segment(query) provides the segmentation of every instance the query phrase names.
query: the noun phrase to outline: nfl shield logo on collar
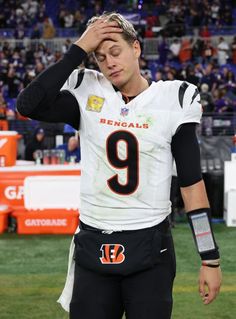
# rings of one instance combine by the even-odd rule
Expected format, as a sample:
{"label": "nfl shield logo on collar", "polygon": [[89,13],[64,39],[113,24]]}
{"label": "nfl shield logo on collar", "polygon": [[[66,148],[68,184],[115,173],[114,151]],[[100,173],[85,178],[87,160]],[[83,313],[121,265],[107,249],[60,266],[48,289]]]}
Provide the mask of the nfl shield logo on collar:
{"label": "nfl shield logo on collar", "polygon": [[121,108],[121,110],[120,115],[123,116],[127,116],[129,112],[129,109],[125,107]]}

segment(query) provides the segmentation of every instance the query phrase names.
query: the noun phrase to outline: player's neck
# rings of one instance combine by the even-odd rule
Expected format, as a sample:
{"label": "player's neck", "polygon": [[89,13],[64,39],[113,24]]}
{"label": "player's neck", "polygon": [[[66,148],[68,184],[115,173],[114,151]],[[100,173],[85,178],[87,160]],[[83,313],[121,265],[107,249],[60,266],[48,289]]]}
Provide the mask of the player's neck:
{"label": "player's neck", "polygon": [[149,83],[148,82],[145,78],[140,75],[141,76],[137,79],[138,78],[133,78],[133,80],[131,80],[122,87],[120,88],[119,89],[122,94],[123,95],[131,97],[135,97],[136,96],[145,90],[149,87]]}

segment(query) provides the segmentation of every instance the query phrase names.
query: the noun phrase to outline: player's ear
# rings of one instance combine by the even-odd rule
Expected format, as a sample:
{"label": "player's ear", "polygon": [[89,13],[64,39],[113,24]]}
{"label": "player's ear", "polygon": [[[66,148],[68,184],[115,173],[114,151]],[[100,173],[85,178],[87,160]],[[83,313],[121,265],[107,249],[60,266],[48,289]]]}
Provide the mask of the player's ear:
{"label": "player's ear", "polygon": [[139,58],[141,54],[141,49],[140,44],[138,40],[136,40],[133,42],[133,46],[135,57],[138,58]]}

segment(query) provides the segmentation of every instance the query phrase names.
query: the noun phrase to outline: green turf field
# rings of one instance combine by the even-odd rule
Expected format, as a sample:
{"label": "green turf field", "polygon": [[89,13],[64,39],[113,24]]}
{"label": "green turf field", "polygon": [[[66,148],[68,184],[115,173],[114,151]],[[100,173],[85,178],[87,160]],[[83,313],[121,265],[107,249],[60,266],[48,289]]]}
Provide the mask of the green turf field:
{"label": "green turf field", "polygon": [[[54,235],[50,236],[21,236],[14,234],[4,234],[0,236],[0,319],[65,319],[69,317],[60,307],[56,302],[64,283],[67,265],[68,248],[70,243],[70,236],[58,236]],[[217,241],[221,248],[222,262],[222,268],[224,273],[223,284],[221,293],[213,304],[206,306],[202,305],[200,298],[197,291],[197,281],[199,265],[199,258],[195,251],[191,233],[187,225],[178,223],[173,232],[175,242],[177,259],[177,274],[175,282],[174,295],[174,304],[173,319],[198,319],[203,317],[209,319],[236,319],[236,228],[227,228],[221,224],[214,225]]]}

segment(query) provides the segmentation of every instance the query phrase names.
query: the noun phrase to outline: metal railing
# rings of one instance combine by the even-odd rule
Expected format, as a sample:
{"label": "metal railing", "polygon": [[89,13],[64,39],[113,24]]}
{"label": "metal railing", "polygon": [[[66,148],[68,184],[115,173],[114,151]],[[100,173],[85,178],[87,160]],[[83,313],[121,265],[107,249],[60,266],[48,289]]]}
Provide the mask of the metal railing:
{"label": "metal railing", "polygon": [[[2,47],[6,41],[9,43],[11,48],[20,47],[25,47],[23,48],[31,47],[36,49],[42,44],[47,48],[51,49],[53,51],[61,51],[66,39],[62,37],[51,39],[35,39],[25,38],[21,40],[10,38],[0,38],[0,47]],[[147,38],[143,39],[143,52],[144,56],[148,59],[157,59],[159,55],[158,51],[158,47],[162,40],[160,37],[158,38]],[[214,36],[210,38],[210,40],[213,47],[217,47],[219,39],[219,36]],[[224,38],[229,44],[232,43],[233,36],[225,36]],[[173,42],[173,38],[164,38],[168,46]],[[185,36],[184,38],[191,38],[195,40],[200,37]],[[73,42],[79,37],[75,36],[75,37],[69,39]]]}
{"label": "metal railing", "polygon": [[[231,113],[203,113],[200,125],[198,127],[198,134],[204,136],[233,136],[236,132],[236,111]],[[38,121],[18,120],[9,120],[9,126],[10,130],[16,130],[21,134],[26,135],[33,131],[34,128],[38,125]]]}
{"label": "metal railing", "polygon": [[[34,40],[27,38],[21,40],[13,39],[0,39],[0,47],[2,47],[3,46],[5,42],[9,43],[10,48],[14,49],[15,47],[22,48],[31,48],[35,50],[36,50],[42,45],[47,48],[51,50],[53,52],[58,51],[62,51],[62,48],[65,43],[65,38],[47,39],[32,39]],[[76,38],[72,39],[71,38],[72,44]]]}
{"label": "metal railing", "polygon": [[236,132],[236,112],[226,112],[224,113],[203,113],[201,123],[198,129],[198,133],[203,136],[233,136]]}

